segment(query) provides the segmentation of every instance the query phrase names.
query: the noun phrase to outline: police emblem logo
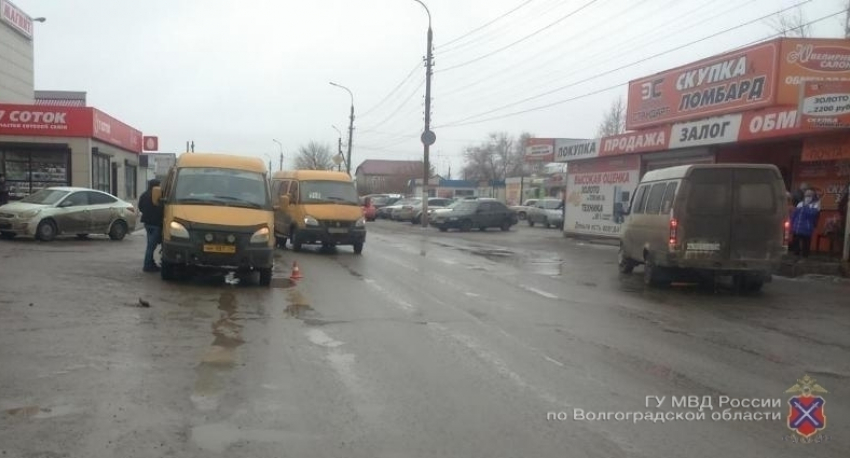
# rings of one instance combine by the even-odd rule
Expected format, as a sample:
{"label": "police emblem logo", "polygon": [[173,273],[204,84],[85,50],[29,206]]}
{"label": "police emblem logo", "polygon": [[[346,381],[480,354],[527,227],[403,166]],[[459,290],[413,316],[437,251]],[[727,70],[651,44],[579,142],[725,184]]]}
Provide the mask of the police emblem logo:
{"label": "police emblem logo", "polygon": [[796,384],[787,390],[786,393],[800,393],[788,399],[789,407],[789,414],[787,420],[787,427],[804,438],[808,438],[827,427],[827,419],[824,408],[825,399],[817,393],[829,393],[824,388],[817,384],[816,380],[806,375],[802,379],[798,379]]}

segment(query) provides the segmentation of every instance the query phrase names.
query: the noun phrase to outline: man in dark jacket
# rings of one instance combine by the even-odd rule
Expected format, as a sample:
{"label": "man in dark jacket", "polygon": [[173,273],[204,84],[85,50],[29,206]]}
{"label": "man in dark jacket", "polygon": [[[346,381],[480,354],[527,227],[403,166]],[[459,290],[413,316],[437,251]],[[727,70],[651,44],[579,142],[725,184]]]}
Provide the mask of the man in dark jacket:
{"label": "man in dark jacket", "polygon": [[147,242],[143,270],[146,272],[156,272],[160,270],[153,258],[154,252],[157,246],[161,244],[163,219],[163,209],[161,205],[154,205],[152,198],[152,192],[153,188],[160,185],[160,181],[157,179],[149,180],[147,190],[140,196],[138,206],[142,214],[141,222],[144,224],[147,236]]}

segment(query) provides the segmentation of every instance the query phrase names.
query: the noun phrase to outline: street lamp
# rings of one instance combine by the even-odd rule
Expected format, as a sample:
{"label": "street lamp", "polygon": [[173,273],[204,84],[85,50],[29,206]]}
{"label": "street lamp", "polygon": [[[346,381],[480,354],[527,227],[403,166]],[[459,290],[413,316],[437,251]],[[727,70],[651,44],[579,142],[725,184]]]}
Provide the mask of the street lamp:
{"label": "street lamp", "polygon": [[347,172],[350,176],[352,145],[353,127],[353,123],[355,118],[354,113],[354,103],[353,94],[350,89],[346,87],[333,82],[330,82],[331,85],[345,90],[349,93],[351,99],[350,116],[350,120],[348,142],[348,147],[346,164]]}
{"label": "street lamp", "polygon": [[47,19],[44,17],[40,17],[32,19],[34,22],[38,22],[42,23],[46,22]]}
{"label": "street lamp", "polygon": [[282,172],[283,164],[283,159],[284,159],[281,142],[275,139],[272,140],[275,144],[276,142],[279,147],[279,162],[280,160],[279,168]]}
{"label": "street lamp", "polygon": [[336,157],[335,161],[338,167],[338,171],[342,170],[341,169],[341,163],[344,162],[344,157],[342,151],[342,132],[334,124],[330,126],[337,131],[339,135],[338,138],[338,154]]}
{"label": "street lamp", "polygon": [[423,208],[421,222],[423,227],[428,227],[428,192],[430,173],[429,148],[436,142],[436,134],[430,129],[431,103],[432,50],[432,40],[433,36],[431,22],[431,13],[425,4],[420,0],[414,0],[424,8],[428,16],[426,64],[425,108],[425,123],[423,132],[421,136],[421,140],[423,144],[424,167],[423,188]]}

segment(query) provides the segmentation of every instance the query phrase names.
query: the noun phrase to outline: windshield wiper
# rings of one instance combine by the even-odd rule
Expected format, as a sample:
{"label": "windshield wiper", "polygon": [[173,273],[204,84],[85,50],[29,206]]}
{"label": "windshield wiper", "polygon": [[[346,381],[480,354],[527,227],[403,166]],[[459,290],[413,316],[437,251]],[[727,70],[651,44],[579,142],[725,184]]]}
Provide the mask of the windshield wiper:
{"label": "windshield wiper", "polygon": [[209,205],[217,205],[217,203],[206,199],[192,198],[185,198],[181,199],[177,199],[174,203],[181,204],[188,204]]}
{"label": "windshield wiper", "polygon": [[213,198],[216,199],[229,201],[234,202],[248,206],[252,208],[264,208],[261,204],[254,202],[235,197],[230,196],[214,195]]}
{"label": "windshield wiper", "polygon": [[326,199],[339,202],[343,202],[350,205],[358,205],[359,207],[359,203],[354,202],[348,199],[336,196],[327,196]]}

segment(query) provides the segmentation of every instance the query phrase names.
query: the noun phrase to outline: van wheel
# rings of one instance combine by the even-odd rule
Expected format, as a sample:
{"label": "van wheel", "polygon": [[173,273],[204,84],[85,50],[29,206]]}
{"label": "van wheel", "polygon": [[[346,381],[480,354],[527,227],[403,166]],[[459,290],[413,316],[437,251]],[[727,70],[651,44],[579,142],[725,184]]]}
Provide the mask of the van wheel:
{"label": "van wheel", "polygon": [[620,273],[625,274],[632,274],[633,270],[636,265],[635,261],[632,260],[626,256],[622,245],[619,250],[618,257],[618,268]]}
{"label": "van wheel", "polygon": [[173,281],[177,278],[175,265],[164,261],[162,261],[160,267],[161,279],[165,281]]}
{"label": "van wheel", "polygon": [[358,242],[353,244],[353,250],[355,254],[362,254],[364,243],[360,242]]}
{"label": "van wheel", "polygon": [[647,286],[658,287],[663,287],[669,285],[671,282],[667,270],[661,267],[656,266],[651,259],[647,259],[644,265],[644,282]]}
{"label": "van wheel", "polygon": [[739,291],[745,293],[757,293],[763,288],[764,282],[761,278],[746,274],[738,274],[733,277],[734,287]]}
{"label": "van wheel", "polygon": [[298,231],[293,230],[291,233],[291,240],[293,251],[298,252],[302,251],[302,246],[303,244],[301,239],[297,232]]}
{"label": "van wheel", "polygon": [[259,269],[259,286],[269,286],[271,282],[272,276],[272,271],[271,267],[266,269]]}
{"label": "van wheel", "polygon": [[277,247],[284,248],[286,247],[287,239],[288,238],[284,237],[276,236],[276,241]]}

